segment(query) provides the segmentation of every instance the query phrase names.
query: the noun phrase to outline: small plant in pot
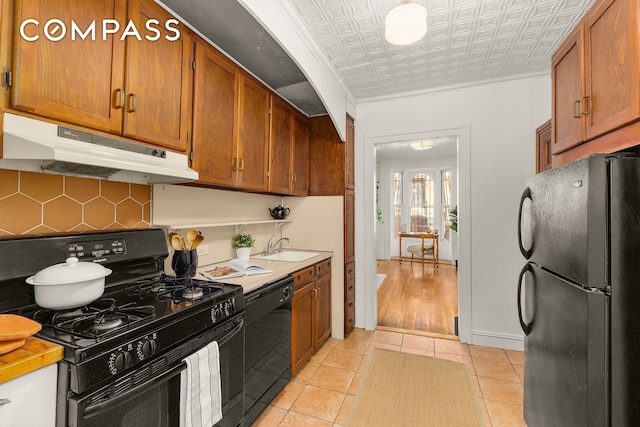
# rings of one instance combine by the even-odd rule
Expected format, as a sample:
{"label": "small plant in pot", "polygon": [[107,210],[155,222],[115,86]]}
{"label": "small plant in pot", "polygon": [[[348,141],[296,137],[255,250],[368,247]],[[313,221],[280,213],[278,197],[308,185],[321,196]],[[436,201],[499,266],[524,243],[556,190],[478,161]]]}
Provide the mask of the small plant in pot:
{"label": "small plant in pot", "polygon": [[251,252],[251,248],[254,246],[255,240],[250,234],[236,234],[232,239],[232,245],[236,250],[237,255],[237,259],[242,260],[248,260]]}

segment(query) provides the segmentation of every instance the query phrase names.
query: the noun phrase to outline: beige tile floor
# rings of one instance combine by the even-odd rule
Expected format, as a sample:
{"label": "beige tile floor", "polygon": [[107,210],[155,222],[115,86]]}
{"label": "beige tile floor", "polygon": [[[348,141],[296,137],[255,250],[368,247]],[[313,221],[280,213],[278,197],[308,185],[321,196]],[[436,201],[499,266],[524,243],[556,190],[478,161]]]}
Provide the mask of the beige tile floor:
{"label": "beige tile floor", "polygon": [[259,427],[285,426],[296,427],[343,427],[373,349],[377,347],[447,359],[465,363],[469,366],[476,388],[476,396],[487,427],[526,427],[523,417],[523,353],[519,352],[464,344],[455,341],[384,331],[366,331],[356,328],[346,340],[330,339],[297,374],[256,421],[252,426]]}

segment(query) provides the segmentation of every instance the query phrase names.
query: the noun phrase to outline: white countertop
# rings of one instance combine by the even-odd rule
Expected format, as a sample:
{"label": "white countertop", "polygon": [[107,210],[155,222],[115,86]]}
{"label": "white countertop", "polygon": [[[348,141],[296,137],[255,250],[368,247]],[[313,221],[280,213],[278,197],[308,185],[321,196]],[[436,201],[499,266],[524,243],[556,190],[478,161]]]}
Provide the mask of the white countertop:
{"label": "white countertop", "polygon": [[[261,274],[231,278],[221,279],[221,282],[242,285],[245,294],[268,283],[311,265],[332,257],[333,253],[328,251],[323,251],[311,250],[319,254],[304,261],[297,262],[266,260],[262,258],[261,254],[253,255],[249,261],[262,266],[272,271],[272,273]],[[197,267],[200,270],[206,270],[225,265],[229,260],[217,263]],[[196,278],[208,280],[205,277],[198,273]],[[293,249],[287,249],[288,251]]]}

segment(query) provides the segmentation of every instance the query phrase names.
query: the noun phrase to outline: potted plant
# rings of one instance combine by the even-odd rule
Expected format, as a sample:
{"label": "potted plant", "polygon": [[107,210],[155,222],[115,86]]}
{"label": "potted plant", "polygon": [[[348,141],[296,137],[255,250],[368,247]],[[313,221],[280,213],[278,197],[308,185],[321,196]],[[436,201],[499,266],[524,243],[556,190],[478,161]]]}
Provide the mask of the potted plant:
{"label": "potted plant", "polygon": [[237,259],[242,260],[248,260],[250,256],[251,249],[254,245],[255,241],[253,237],[249,234],[236,234],[232,239],[232,245],[236,250],[237,255]]}
{"label": "potted plant", "polygon": [[449,211],[449,215],[450,223],[449,228],[454,231],[457,231],[457,225],[458,225],[457,221],[458,217],[457,218],[458,211],[456,206],[455,208]]}

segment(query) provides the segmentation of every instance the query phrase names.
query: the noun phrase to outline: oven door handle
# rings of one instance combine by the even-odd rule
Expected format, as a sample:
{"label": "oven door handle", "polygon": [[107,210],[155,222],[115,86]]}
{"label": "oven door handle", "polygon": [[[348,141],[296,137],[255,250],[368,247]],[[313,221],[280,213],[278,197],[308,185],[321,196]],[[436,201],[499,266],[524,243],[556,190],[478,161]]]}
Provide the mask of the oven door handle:
{"label": "oven door handle", "polygon": [[181,373],[182,370],[186,369],[186,362],[183,362],[161,375],[134,388],[129,391],[111,399],[87,406],[84,412],[84,416],[88,419],[101,414],[129,400],[142,394],[151,387],[167,380]]}
{"label": "oven door handle", "polygon": [[220,347],[225,344],[231,339],[244,327],[245,321],[244,317],[243,317],[234,321],[236,324],[233,329],[232,329],[225,334],[221,339],[217,340],[218,346]]}

